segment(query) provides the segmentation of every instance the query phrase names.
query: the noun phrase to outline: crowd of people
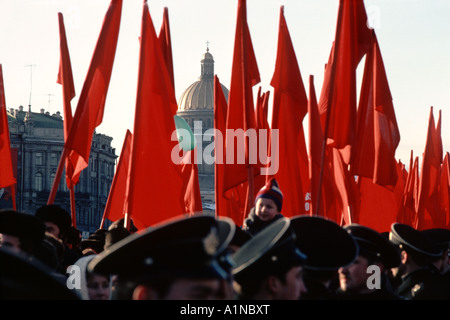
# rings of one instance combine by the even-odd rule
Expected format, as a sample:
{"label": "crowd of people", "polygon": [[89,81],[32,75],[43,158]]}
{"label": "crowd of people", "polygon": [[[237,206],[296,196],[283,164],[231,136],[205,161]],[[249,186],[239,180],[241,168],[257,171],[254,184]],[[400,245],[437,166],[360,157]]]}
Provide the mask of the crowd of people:
{"label": "crowd of people", "polygon": [[255,204],[241,227],[227,217],[204,215],[181,216],[138,231],[132,223],[127,229],[123,219],[114,222],[106,229],[100,229],[83,240],[80,231],[73,227],[69,213],[56,205],[44,205],[32,215],[11,210],[0,210],[0,299],[95,300],[450,300],[450,267],[449,258],[450,230],[442,229],[418,230],[402,223],[393,223],[390,230],[382,233],[363,225],[353,224],[342,226],[331,220],[318,216],[302,215],[287,217],[282,214],[283,194],[275,179],[271,179],[256,195]]}

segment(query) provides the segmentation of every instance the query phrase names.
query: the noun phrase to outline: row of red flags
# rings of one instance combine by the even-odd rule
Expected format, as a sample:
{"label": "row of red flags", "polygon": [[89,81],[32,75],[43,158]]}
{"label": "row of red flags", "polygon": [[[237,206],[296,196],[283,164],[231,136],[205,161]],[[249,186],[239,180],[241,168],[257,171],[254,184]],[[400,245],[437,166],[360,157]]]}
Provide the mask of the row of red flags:
{"label": "row of red flags", "polygon": [[[274,73],[270,84],[274,88],[271,125],[268,121],[269,91],[262,93],[260,87],[254,100],[253,89],[261,80],[247,22],[246,0],[238,0],[237,22],[228,102],[224,96],[218,77],[214,77],[214,128],[223,135],[223,142],[215,138],[215,197],[216,215],[230,217],[240,226],[253,204],[256,193],[271,176],[276,178],[283,193],[283,214],[288,217],[303,214],[324,216],[341,224],[360,223],[381,231],[388,231],[393,222],[405,223],[420,229],[435,227],[449,228],[450,179],[448,152],[444,158],[440,130],[440,116],[436,127],[431,107],[427,141],[419,176],[418,159],[411,154],[409,171],[394,156],[400,137],[385,69],[375,32],[367,27],[367,17],[363,0],[348,1],[340,0],[335,39],[329,56],[319,101],[316,97],[313,75],[309,77],[309,95],[304,86],[282,7],[280,13],[277,55]],[[102,221],[101,228],[106,220],[115,221],[125,216],[128,226],[130,218],[141,229],[182,214],[194,214],[202,211],[197,165],[194,161],[173,162],[172,151],[182,149],[172,136],[176,129],[174,118],[177,108],[174,86],[174,74],[168,11],[165,7],[160,34],[156,34],[146,1],[144,0],[140,40],[139,66],[134,126],[133,131],[127,130]],[[75,94],[62,14],[59,14],[61,58],[58,80],[63,89],[65,145],[48,203],[52,203],[64,167],[66,171],[66,182],[71,192],[73,225],[76,224],[74,189],[80,174],[88,165],[90,147],[95,128],[101,123],[116,50],[123,0],[112,0],[107,12],[75,113],[73,118],[70,103]],[[226,131],[239,130],[270,133],[266,146],[268,163],[250,161],[253,150],[248,139],[244,137],[245,162],[238,163],[238,145]],[[358,103],[357,98],[356,69],[365,56],[365,65]],[[0,186],[12,185],[15,181],[5,179],[9,166],[2,166]],[[309,140],[304,139],[303,122],[308,114]],[[275,173],[261,174],[261,170],[275,164],[278,169]],[[193,160],[198,150],[194,148],[183,158]],[[7,117],[2,83],[2,97],[2,116]],[[9,146],[9,136],[1,146]],[[232,151],[234,161],[226,160]],[[2,139],[7,130],[3,124]]]}

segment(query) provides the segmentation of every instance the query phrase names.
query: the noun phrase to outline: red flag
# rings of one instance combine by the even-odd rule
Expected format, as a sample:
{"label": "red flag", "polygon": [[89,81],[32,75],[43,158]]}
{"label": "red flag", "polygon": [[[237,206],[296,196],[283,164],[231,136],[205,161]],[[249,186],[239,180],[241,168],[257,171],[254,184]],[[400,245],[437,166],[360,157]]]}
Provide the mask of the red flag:
{"label": "red flag", "polygon": [[[171,110],[177,105],[174,91],[164,60],[149,11],[146,0],[143,6],[143,11],[140,42],[140,53],[137,92],[130,173],[127,210],[137,228],[141,229],[150,226],[167,219],[183,214],[184,208],[184,196],[181,192],[183,183],[179,168],[172,158],[172,152],[179,154],[180,147],[177,140],[172,138],[176,131],[175,122]],[[151,205],[149,205],[149,197],[151,197]],[[147,124],[151,122],[151,127]]]}
{"label": "red flag", "polygon": [[441,120],[441,113],[439,110],[439,117],[437,127],[435,127],[433,112],[433,107],[431,107],[430,112],[427,137],[420,175],[420,179],[416,219],[415,217],[414,226],[416,229],[439,228],[445,227],[445,213],[441,212],[438,189],[441,175],[440,171],[442,160],[442,143],[440,126]]}
{"label": "red flag", "polygon": [[409,167],[409,171],[406,179],[401,202],[399,206],[399,210],[397,214],[396,222],[406,224],[413,227],[414,223],[414,219],[416,214],[416,204],[418,196],[418,157],[413,158],[413,152],[411,149],[410,163]]}
{"label": "red flag", "polygon": [[0,188],[11,187],[12,193],[13,207],[14,211],[16,209],[15,196],[15,185],[16,181],[13,170],[12,161],[10,138],[9,133],[9,128],[6,107],[5,91],[4,87],[3,72],[2,66],[0,63]]}
{"label": "red flag", "polygon": [[59,26],[60,42],[60,60],[59,69],[57,77],[57,83],[62,84],[63,96],[63,102],[64,124],[64,137],[67,138],[73,118],[71,105],[71,101],[75,96],[75,90],[73,78],[72,70],[65,29],[63,14],[59,12],[58,15]]}
{"label": "red flag", "polygon": [[332,216],[332,212],[328,211],[326,216],[335,220],[336,223],[343,225],[351,224],[355,222],[352,216],[352,210],[356,205],[358,211],[360,197],[354,176],[350,174],[341,153],[335,148],[329,147],[328,149],[330,153],[329,156],[333,175],[333,182],[335,186],[335,195],[336,199],[333,207],[336,211],[333,219]]}
{"label": "red flag", "polygon": [[[58,13],[60,40],[60,64],[56,82],[62,85],[63,104],[64,122],[63,120],[64,130],[64,139],[67,140],[72,122],[73,117],[72,114],[71,101],[75,96],[75,91],[72,70],[66,36],[63,17],[62,13]],[[71,213],[73,226],[76,226],[75,197],[74,188],[76,184],[78,184],[81,171],[74,175],[74,170],[73,163],[67,158],[65,159],[66,179],[66,183],[70,191],[71,209]],[[73,152],[72,157],[73,162],[78,163],[80,160],[80,155]],[[56,187],[60,180],[59,176],[54,182]]]}
{"label": "red flag", "polygon": [[439,192],[440,199],[441,209],[445,217],[445,222],[444,224],[445,228],[450,228],[450,162],[449,158],[450,156],[449,152],[446,152],[442,165],[441,172],[441,178]]}
{"label": "red flag", "polygon": [[274,89],[274,99],[271,132],[278,131],[279,141],[279,154],[270,156],[279,158],[279,166],[275,176],[283,195],[283,214],[288,217],[305,213],[305,191],[309,191],[309,164],[302,122],[307,112],[308,102],[299,67],[284,15],[284,6],[280,10],[280,15],[277,56],[274,73],[271,82]]}
{"label": "red flag", "polygon": [[253,98],[252,87],[261,81],[258,68],[247,23],[247,19],[246,0],[239,0],[238,4],[237,21],[233,57],[230,89],[228,99],[228,107],[226,125],[226,130],[235,134],[225,134],[225,142],[226,164],[224,168],[224,193],[248,180],[250,190],[253,186],[253,167],[256,163],[257,153],[254,149],[257,145],[255,141],[251,141],[251,135],[248,139],[245,134],[251,134],[250,131],[256,129],[255,112]]}
{"label": "red flag", "polygon": [[88,166],[92,139],[96,127],[102,123],[104,108],[115,56],[120,24],[122,8],[122,0],[112,0],[106,14],[101,31],[81,93],[69,132],[66,141],[65,148],[70,152],[68,158],[74,169],[74,176],[79,175],[81,171]]}
{"label": "red flag", "polygon": [[324,145],[323,146],[324,139],[317,102],[314,84],[314,76],[310,74],[309,79],[308,120],[309,120],[309,163],[310,191],[310,214],[323,216],[326,208],[324,200],[325,200],[323,192],[324,188],[324,184],[320,182],[321,178],[323,182],[323,178],[328,173],[324,171],[329,167],[325,166],[321,167],[323,149]]}
{"label": "red flag", "polygon": [[[165,6],[163,16],[163,20],[158,38],[159,40],[162,52],[169,75],[172,85],[175,89],[174,73],[173,62],[172,48],[170,28],[168,10]],[[176,108],[173,112],[175,114],[177,110]]]}
{"label": "red flag", "polygon": [[[198,176],[197,153],[197,149],[185,150],[186,152],[183,158],[183,162],[179,165],[180,174],[183,178],[184,184],[183,194],[185,195],[185,213],[191,213],[200,212],[203,210],[202,205],[199,181]],[[175,88],[173,62],[171,38],[168,8],[164,8],[163,20],[158,38],[160,45],[163,58],[168,72],[172,87]],[[170,104],[172,115],[176,115],[177,109],[177,105]]]}
{"label": "red flag", "polygon": [[400,134],[397,123],[394,108],[385,70],[377,39],[374,32],[374,41],[371,49],[367,53],[358,111],[357,133],[355,147],[352,151],[351,169],[353,174],[364,177],[371,178],[375,184],[381,185],[395,189],[397,178],[397,162],[395,158],[396,149],[400,141]]}
{"label": "red flag", "polygon": [[181,175],[183,176],[184,184],[184,188],[182,192],[184,194],[184,198],[185,206],[184,213],[188,213],[193,214],[203,211],[202,201],[198,176],[197,154],[198,150],[197,147],[192,150],[186,152],[186,154],[184,158],[186,162],[183,162],[181,166]]}
{"label": "red flag", "polygon": [[404,178],[404,165],[398,162],[396,168],[398,177],[394,190],[389,189],[383,186],[374,183],[371,179],[364,177],[360,177],[358,183],[360,194],[360,205],[358,215],[354,214],[354,222],[367,226],[379,232],[384,232],[389,231],[392,223],[396,222],[397,213],[401,204],[404,187],[405,183]]}
{"label": "red flag", "polygon": [[228,198],[224,196],[224,163],[225,159],[224,154],[224,148],[227,108],[227,102],[222,89],[221,85],[217,76],[214,76],[214,123],[215,135],[214,139],[215,161],[215,200],[216,216],[223,216],[231,218],[235,223],[236,225],[241,226],[245,217],[244,208],[246,201],[246,193],[242,192],[243,190],[242,184],[237,187],[231,189],[229,193]]}
{"label": "red flag", "polygon": [[[257,95],[255,116],[256,118],[257,137],[259,152],[258,154],[261,164],[260,168],[266,167],[267,171],[270,166],[270,133],[271,129],[268,122],[268,103],[270,95],[270,91],[263,93],[261,91],[261,87],[259,87]],[[255,197],[261,188],[264,187],[270,176],[269,175],[261,174],[261,170],[257,170],[255,173],[254,184],[254,193],[253,197]],[[250,204],[247,203],[246,207],[248,208],[247,213],[254,205],[254,203]],[[265,162],[268,165],[264,165]]]}
{"label": "red flag", "polygon": [[[92,139],[96,128],[102,121],[105,102],[110,80],[116,49],[120,24],[122,8],[122,0],[112,0],[104,19],[102,27],[78,103],[75,114],[72,120],[65,143],[47,204],[53,203],[62,173],[63,167],[67,160],[69,162],[66,166],[69,170],[70,183],[78,182],[78,178],[81,173],[88,165]],[[72,222],[75,227],[74,213],[72,211]],[[74,200],[71,196],[71,206],[74,207]],[[69,75],[66,72],[64,77]]]}
{"label": "red flag", "polygon": [[112,221],[116,221],[124,217],[125,213],[125,206],[127,195],[127,187],[129,172],[129,166],[131,154],[132,136],[131,130],[127,130],[119,158],[116,171],[113,179],[104,212],[100,228],[103,228],[103,226],[105,219]]}
{"label": "red flag", "polygon": [[372,32],[367,26],[367,16],[364,5],[363,0],[340,0],[335,39],[326,70],[319,103],[319,108],[322,119],[322,125],[329,145],[341,149],[347,148],[343,152],[345,163],[349,164],[350,156],[348,148],[353,145],[356,131],[357,84],[356,77],[356,68],[372,42]]}

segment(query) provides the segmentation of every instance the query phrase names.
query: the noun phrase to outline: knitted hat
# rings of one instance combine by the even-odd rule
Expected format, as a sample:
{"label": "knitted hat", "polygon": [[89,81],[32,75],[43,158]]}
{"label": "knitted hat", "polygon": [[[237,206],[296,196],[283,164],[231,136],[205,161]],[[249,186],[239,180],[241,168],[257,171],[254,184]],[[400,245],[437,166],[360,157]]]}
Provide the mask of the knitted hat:
{"label": "knitted hat", "polygon": [[281,212],[283,199],[283,195],[281,191],[275,178],[271,178],[266,184],[265,186],[261,188],[259,192],[257,194],[255,200],[255,205],[259,198],[265,198],[270,199],[274,201],[277,207],[279,212]]}

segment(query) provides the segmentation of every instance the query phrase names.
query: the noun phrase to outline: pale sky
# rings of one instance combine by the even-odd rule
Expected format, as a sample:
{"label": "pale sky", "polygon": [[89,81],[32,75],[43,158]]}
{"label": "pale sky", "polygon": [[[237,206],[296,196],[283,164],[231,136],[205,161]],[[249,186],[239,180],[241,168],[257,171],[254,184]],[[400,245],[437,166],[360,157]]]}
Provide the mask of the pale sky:
{"label": "pale sky", "polygon": [[[450,151],[450,0],[366,0],[365,4],[370,23],[377,35],[386,69],[401,137],[396,157],[408,166],[411,149],[421,162],[425,144],[430,107],[434,106],[434,115],[437,122],[438,111],[442,109],[442,137],[445,151]],[[58,11],[63,13],[77,96],[71,101],[74,112],[110,0],[0,0],[0,62],[3,68],[7,108],[28,107],[31,92],[31,110],[37,113],[42,108],[51,113],[62,112],[62,88],[56,82],[59,60],[59,46]],[[288,28],[293,42],[304,83],[307,93],[309,89],[308,77],[314,75],[316,95],[320,96],[324,66],[328,59],[335,32],[339,0],[247,0],[248,23],[262,82],[255,87],[255,93],[260,85],[264,92],[273,90],[270,84],[275,65],[280,7],[283,5]],[[206,41],[215,61],[215,71],[223,85],[229,89],[238,0],[149,0],[150,13],[158,34],[160,29],[164,7],[168,7],[172,40],[176,95],[177,101],[184,90],[200,77],[200,58],[206,50]],[[136,93],[140,28],[143,0],[124,0],[118,45],[102,123],[96,131],[111,136],[118,156],[127,129],[133,130]],[[359,71],[364,67],[361,62]]]}

